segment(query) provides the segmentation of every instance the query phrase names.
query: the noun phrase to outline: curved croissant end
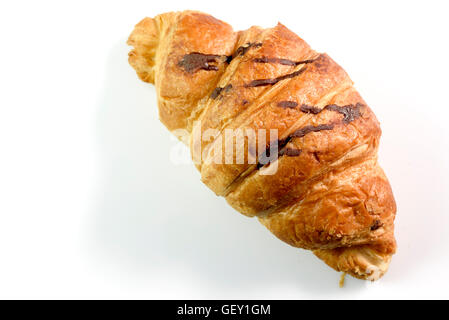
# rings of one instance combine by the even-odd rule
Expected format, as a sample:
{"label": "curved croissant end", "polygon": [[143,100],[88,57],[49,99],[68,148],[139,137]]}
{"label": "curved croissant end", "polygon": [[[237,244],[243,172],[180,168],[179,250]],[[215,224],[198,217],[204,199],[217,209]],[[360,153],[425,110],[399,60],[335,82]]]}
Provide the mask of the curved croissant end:
{"label": "curved croissant end", "polygon": [[[146,18],[137,24],[128,41],[133,48],[129,55],[129,62],[143,81],[154,83],[156,87],[160,119],[171,132],[181,128],[190,134],[190,148],[203,182],[218,195],[223,196],[231,206],[244,215],[255,217],[277,237],[292,246],[312,250],[314,254],[337,271],[344,271],[360,279],[377,280],[386,272],[396,246],[393,232],[396,206],[390,185],[376,158],[381,132],[379,124],[373,112],[355,89],[351,80],[344,70],[327,55],[316,52],[301,38],[281,24],[269,29],[254,27],[244,31],[234,32],[231,26],[209,15],[193,11],[167,13],[151,18]],[[277,137],[267,136],[268,142],[258,135],[244,137],[244,150],[240,152],[234,144],[236,137],[226,132],[249,132],[277,132]],[[273,144],[279,146],[274,161],[264,162],[254,146],[261,145],[267,149]],[[201,136],[209,130],[216,132],[205,139]],[[231,143],[235,147],[224,149]]]}
{"label": "curved croissant end", "polygon": [[155,20],[151,18],[145,18],[135,26],[134,30],[128,38],[127,44],[135,48],[129,54],[129,63],[136,71],[140,79],[146,82],[152,83],[154,84],[155,69],[156,61],[156,53],[159,41],[159,34],[157,25]]}
{"label": "curved croissant end", "polygon": [[385,274],[388,268],[392,255],[391,253],[383,253],[368,245],[363,246],[359,246],[344,248],[339,248],[328,250],[314,250],[313,253],[331,267],[338,271],[345,272],[357,278],[374,281],[377,280]]}

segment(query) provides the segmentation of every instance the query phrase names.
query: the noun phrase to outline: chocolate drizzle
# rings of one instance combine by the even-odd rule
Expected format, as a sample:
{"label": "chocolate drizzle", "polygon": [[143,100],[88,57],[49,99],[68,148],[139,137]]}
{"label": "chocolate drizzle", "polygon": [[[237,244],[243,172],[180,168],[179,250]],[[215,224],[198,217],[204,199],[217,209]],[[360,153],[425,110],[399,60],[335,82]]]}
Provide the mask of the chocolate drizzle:
{"label": "chocolate drizzle", "polygon": [[[293,137],[289,136],[288,137],[271,142],[266,149],[263,157],[258,159],[257,165],[257,169],[259,169],[275,160],[280,156],[299,156],[302,151],[301,149],[283,148],[289,143],[292,138]],[[277,154],[270,154],[276,144],[278,150]]]}
{"label": "chocolate drizzle", "polygon": [[320,113],[323,109],[318,108],[318,107],[306,105],[307,104],[303,104],[302,106],[301,104],[300,110],[304,113],[309,113],[316,114]]}
{"label": "chocolate drizzle", "polygon": [[281,149],[279,152],[279,156],[283,156],[284,155],[292,157],[297,156],[299,156],[302,152],[302,150],[300,149],[291,148],[287,147],[288,148]]}
{"label": "chocolate drizzle", "polygon": [[343,123],[347,124],[353,121],[361,116],[360,109],[360,108],[364,105],[360,103],[356,103],[356,105],[350,104],[351,105],[340,106],[332,104],[333,105],[328,105],[324,108],[329,110],[339,112],[337,113],[343,114]]}
{"label": "chocolate drizzle", "polygon": [[285,108],[293,109],[298,106],[298,103],[294,101],[281,101],[276,105],[282,108],[287,109]]}
{"label": "chocolate drizzle", "polygon": [[313,132],[318,132],[324,130],[331,130],[334,128],[334,124],[332,123],[328,123],[330,124],[321,124],[316,126],[310,125],[309,125],[297,130],[292,134],[291,133],[291,137],[296,137],[300,138],[305,136],[307,134]]}
{"label": "chocolate drizzle", "polygon": [[194,73],[200,70],[213,71],[219,71],[217,64],[219,63],[219,59],[224,56],[218,55],[204,54],[196,52],[192,52],[183,56],[183,58],[178,62],[178,66],[182,67],[186,71],[190,73]]}
{"label": "chocolate drizzle", "polygon": [[377,230],[378,229],[383,226],[383,225],[380,220],[375,220],[373,224],[371,225],[370,230],[373,231]]}
{"label": "chocolate drizzle", "polygon": [[210,96],[212,99],[216,99],[221,93],[222,91],[227,92],[232,89],[232,84],[228,84],[228,85],[222,88],[223,87],[219,87],[215,88]]}
{"label": "chocolate drizzle", "polygon": [[223,89],[224,88],[218,87],[214,89],[210,96],[210,98],[215,99],[218,97]]}
{"label": "chocolate drizzle", "polygon": [[266,79],[259,79],[251,81],[250,83],[245,85],[245,87],[257,87],[262,86],[273,85],[281,81],[289,78],[293,78],[300,75],[301,74],[307,69],[305,68],[302,69],[295,72],[283,75],[276,78]]}
{"label": "chocolate drizzle", "polygon": [[292,66],[296,66],[302,64],[307,64],[311,63],[315,61],[315,59],[313,59],[298,61],[289,60],[289,59],[278,58],[260,57],[262,58],[257,58],[253,59],[254,62],[259,63],[276,63],[284,65]]}
{"label": "chocolate drizzle", "polygon": [[[342,123],[347,124],[355,120],[361,116],[360,110],[363,104],[359,103],[340,106],[334,104],[328,105],[321,109],[320,108],[303,104],[300,108],[301,112],[308,113],[317,114],[324,110],[328,110],[337,112],[343,115]],[[302,128],[294,132],[291,136],[294,137],[302,137],[309,133],[314,132],[325,130],[332,130],[336,123],[334,122],[325,124],[321,124],[316,126],[309,125]]]}
{"label": "chocolate drizzle", "polygon": [[239,47],[235,52],[233,56],[233,58],[239,56],[241,56],[245,55],[248,50],[252,48],[258,48],[262,46],[262,43],[246,43],[246,45],[242,46]]}
{"label": "chocolate drizzle", "polygon": [[324,110],[328,110],[338,112],[344,116],[342,122],[346,124],[353,121],[361,116],[360,109],[364,105],[359,102],[355,104],[351,104],[343,106],[339,106],[334,104],[328,105],[321,109],[314,106],[310,106],[305,104],[301,105],[300,110],[304,113],[318,114]]}
{"label": "chocolate drizzle", "polygon": [[248,50],[252,48],[257,48],[262,46],[262,43],[247,43],[247,44],[238,48],[233,55],[228,56],[226,55],[221,55],[205,54],[197,52],[192,52],[183,56],[183,58],[178,62],[178,66],[184,68],[184,70],[190,73],[194,73],[200,70],[213,71],[219,71],[218,64],[221,60],[229,64],[234,57],[245,55]]}
{"label": "chocolate drizzle", "polygon": [[248,50],[252,48],[258,48],[262,46],[262,43],[249,43],[249,42],[244,45],[237,48],[237,49],[232,55],[228,56],[226,56],[226,63],[228,63],[228,64],[236,57],[245,55]]}

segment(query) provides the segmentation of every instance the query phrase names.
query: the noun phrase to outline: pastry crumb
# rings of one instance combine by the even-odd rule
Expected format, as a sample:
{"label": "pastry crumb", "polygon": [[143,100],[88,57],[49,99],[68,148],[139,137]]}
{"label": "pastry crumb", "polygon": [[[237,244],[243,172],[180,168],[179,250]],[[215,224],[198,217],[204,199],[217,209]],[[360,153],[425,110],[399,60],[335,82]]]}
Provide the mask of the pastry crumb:
{"label": "pastry crumb", "polygon": [[346,272],[343,272],[340,278],[339,285],[340,288],[343,288],[344,287]]}

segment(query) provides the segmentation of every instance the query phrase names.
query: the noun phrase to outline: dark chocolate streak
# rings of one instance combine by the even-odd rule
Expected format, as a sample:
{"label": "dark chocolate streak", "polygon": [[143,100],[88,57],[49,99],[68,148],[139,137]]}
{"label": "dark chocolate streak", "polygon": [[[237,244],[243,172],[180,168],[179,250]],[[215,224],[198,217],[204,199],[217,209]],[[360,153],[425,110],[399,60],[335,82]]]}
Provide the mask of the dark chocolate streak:
{"label": "dark chocolate streak", "polygon": [[204,54],[196,52],[192,52],[183,56],[183,58],[178,62],[178,66],[182,67],[186,71],[190,73],[194,73],[200,70],[213,71],[218,71],[218,66],[216,65],[219,61],[217,60],[224,56],[218,55]]}
{"label": "dark chocolate streak", "polygon": [[183,56],[183,58],[178,62],[178,66],[182,67],[186,71],[190,73],[194,73],[200,70],[213,71],[218,71],[219,69],[217,65],[215,65],[219,63],[218,59],[224,58],[224,62],[229,64],[232,60],[234,58],[238,56],[242,56],[251,48],[257,48],[262,46],[262,43],[247,43],[247,44],[238,48],[233,55],[229,56],[223,55],[219,55],[205,54],[197,52],[192,52]]}
{"label": "dark chocolate streak", "polygon": [[262,43],[247,43],[243,46],[238,47],[236,51],[231,55],[230,56],[226,56],[226,61],[228,64],[236,57],[245,55],[248,50],[252,48],[258,48],[262,46]]}
{"label": "dark chocolate streak", "polygon": [[276,105],[282,108],[288,108],[292,109],[298,106],[298,103],[293,101],[281,101]]}
{"label": "dark chocolate streak", "polygon": [[214,89],[210,96],[210,98],[215,99],[218,97],[223,89],[224,88],[218,87]]}
{"label": "dark chocolate streak", "polygon": [[301,104],[300,110],[304,113],[309,113],[316,114],[320,113],[323,109],[318,108],[318,107],[306,105],[304,103],[302,106]]}
{"label": "dark chocolate streak", "polygon": [[373,231],[377,230],[378,229],[383,225],[380,220],[375,220],[373,224],[371,225],[370,230]]}
{"label": "dark chocolate streak", "polygon": [[328,123],[330,124],[321,124],[316,126],[310,125],[309,125],[297,130],[290,135],[292,137],[299,137],[297,138],[303,137],[307,134],[313,132],[318,132],[324,130],[331,130],[334,128],[334,124],[332,123]]}
{"label": "dark chocolate streak", "polygon": [[[302,105],[300,109],[303,112],[308,113],[317,114],[324,110],[328,110],[335,111],[343,115],[342,123],[347,124],[353,121],[361,116],[360,109],[364,104],[358,103],[354,104],[356,105],[351,104],[343,106],[339,106],[334,104],[325,106],[323,109],[320,109],[312,106]],[[325,124],[321,124],[316,126],[309,125],[297,130],[290,135],[292,137],[303,137],[307,134],[312,132],[316,132],[324,130],[332,130],[336,123],[333,122]]]}
{"label": "dark chocolate streak", "polygon": [[342,122],[346,124],[349,123],[353,121],[361,116],[360,109],[363,105],[364,104],[358,103],[354,106],[353,104],[342,106],[334,105],[329,105],[325,107],[327,109],[333,111],[335,111],[344,115]]}
{"label": "dark chocolate streak", "polygon": [[232,57],[236,57],[240,55],[241,56],[245,55],[248,50],[252,48],[258,48],[262,46],[262,43],[247,43],[246,45],[242,46],[241,46],[237,49]]}
{"label": "dark chocolate streak", "polygon": [[[288,137],[271,142],[270,144],[265,151],[265,154],[266,158],[264,159],[259,159],[257,163],[257,169],[259,169],[269,163],[277,159],[278,157],[283,155],[290,156],[290,154],[296,153],[296,154],[292,156],[299,156],[303,150],[297,149],[285,148],[288,149],[293,150],[297,150],[296,152],[288,151],[283,151],[285,146],[289,143],[292,138],[293,137],[289,136]],[[277,144],[278,148],[277,147],[278,152],[277,155],[273,154],[273,156],[270,151],[271,151],[272,146]]]}
{"label": "dark chocolate streak", "polygon": [[255,58],[253,61],[257,63],[278,63],[283,65],[296,66],[302,64],[307,64],[311,63],[315,61],[315,59],[304,60],[300,61],[293,61],[288,59],[278,58],[260,57],[262,58]]}
{"label": "dark chocolate streak", "polygon": [[355,104],[351,104],[343,106],[339,106],[334,104],[328,105],[321,109],[317,107],[313,106],[305,105],[306,104],[301,105],[300,110],[305,113],[318,114],[324,110],[328,110],[337,112],[344,115],[342,122],[346,124],[351,122],[361,116],[360,109],[363,105],[363,104],[359,102]]}
{"label": "dark chocolate streak", "polygon": [[232,84],[228,84],[228,85],[224,87],[225,88],[219,87],[215,88],[210,96],[212,99],[216,99],[221,93],[222,91],[227,92],[232,89]]}
{"label": "dark chocolate streak", "polygon": [[262,86],[273,85],[281,81],[289,78],[293,78],[300,75],[301,74],[307,69],[305,68],[302,69],[295,72],[283,75],[276,78],[266,79],[260,79],[251,81],[250,83],[245,85],[245,87],[257,87]]}
{"label": "dark chocolate streak", "polygon": [[279,151],[279,156],[283,156],[284,155],[293,157],[294,156],[299,156],[302,152],[302,150],[300,149],[291,148],[287,147]]}

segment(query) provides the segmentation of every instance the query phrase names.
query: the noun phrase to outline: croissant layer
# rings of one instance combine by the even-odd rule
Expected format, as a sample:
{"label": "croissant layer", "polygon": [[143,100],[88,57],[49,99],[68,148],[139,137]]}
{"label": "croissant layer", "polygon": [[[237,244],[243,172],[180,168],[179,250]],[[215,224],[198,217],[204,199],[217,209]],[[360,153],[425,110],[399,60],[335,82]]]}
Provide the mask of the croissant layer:
{"label": "croissant layer", "polygon": [[209,15],[194,11],[165,13],[139,22],[127,41],[133,48],[129,55],[129,62],[141,80],[155,85],[160,119],[169,130],[178,135],[178,129],[187,134],[181,139],[190,146],[192,157],[204,183],[219,196],[223,196],[231,206],[244,215],[255,217],[278,238],[293,246],[310,250],[332,268],[361,279],[378,280],[387,270],[392,256],[395,252],[394,225],[396,206],[390,185],[377,160],[377,154],[381,132],[379,123],[371,109],[355,89],[347,73],[326,54],[316,52],[301,38],[281,24],[269,29],[254,27],[236,32],[227,24]]}

